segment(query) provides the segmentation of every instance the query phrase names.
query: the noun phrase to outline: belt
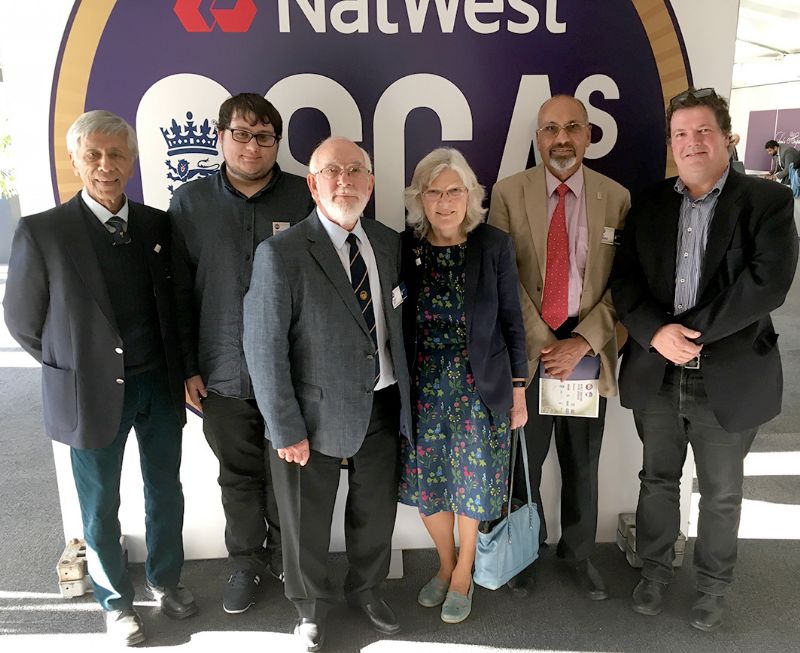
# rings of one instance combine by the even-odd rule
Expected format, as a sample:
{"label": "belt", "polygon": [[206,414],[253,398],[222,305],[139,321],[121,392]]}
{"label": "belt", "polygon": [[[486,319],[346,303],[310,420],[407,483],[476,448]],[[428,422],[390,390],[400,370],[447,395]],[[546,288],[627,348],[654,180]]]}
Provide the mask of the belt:
{"label": "belt", "polygon": [[677,366],[685,369],[698,370],[700,369],[700,356],[695,356],[695,357],[683,364]]}

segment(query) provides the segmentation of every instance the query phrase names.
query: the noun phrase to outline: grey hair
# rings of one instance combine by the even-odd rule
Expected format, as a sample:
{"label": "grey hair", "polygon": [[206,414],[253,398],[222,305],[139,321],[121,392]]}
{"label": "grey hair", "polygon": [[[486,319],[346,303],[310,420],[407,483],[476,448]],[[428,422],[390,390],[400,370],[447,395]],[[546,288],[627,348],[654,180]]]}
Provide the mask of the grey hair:
{"label": "grey hair", "polygon": [[464,232],[469,233],[482,223],[487,210],[482,207],[486,189],[479,183],[475,174],[462,154],[454,148],[437,148],[428,154],[417,164],[409,187],[405,189],[404,196],[407,213],[406,223],[411,227],[418,238],[424,238],[429,234],[431,227],[429,220],[425,214],[422,196],[436,177],[446,170],[451,170],[458,174],[468,193],[466,214],[463,225]]}
{"label": "grey hair", "polygon": [[66,135],[66,143],[68,152],[72,155],[76,153],[80,145],[81,140],[94,133],[99,133],[109,135],[125,135],[128,147],[133,154],[135,159],[138,155],[138,145],[136,133],[129,123],[119,116],[111,112],[103,110],[92,110],[84,113],[76,119],[69,128]]}
{"label": "grey hair", "polygon": [[319,143],[312,153],[309,162],[309,171],[313,174],[319,172],[318,167],[316,164],[319,151],[325,146],[333,142],[340,142],[351,143],[357,147],[362,154],[366,168],[372,174],[372,165],[369,154],[365,150],[349,139],[338,136],[330,136]]}

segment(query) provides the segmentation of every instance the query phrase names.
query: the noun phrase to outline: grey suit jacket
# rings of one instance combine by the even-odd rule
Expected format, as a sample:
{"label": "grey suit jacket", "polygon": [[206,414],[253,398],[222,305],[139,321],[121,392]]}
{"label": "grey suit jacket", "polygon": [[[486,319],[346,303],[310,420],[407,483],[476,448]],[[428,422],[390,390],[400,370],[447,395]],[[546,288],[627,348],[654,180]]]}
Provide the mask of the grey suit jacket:
{"label": "grey suit jacket", "polygon": [[[266,421],[265,436],[275,449],[285,448],[308,438],[312,449],[330,456],[349,457],[358,451],[365,437],[371,414],[374,376],[373,343],[347,275],[329,237],[316,213],[312,213],[306,220],[261,243],[257,248],[250,288],[244,300],[244,350],[258,405]],[[400,261],[400,239],[396,232],[374,220],[361,220],[377,260],[391,356],[401,396],[401,433],[407,437],[411,434],[409,380],[402,336],[402,307],[392,308],[391,292],[399,283]]]}
{"label": "grey suit jacket", "polygon": [[774,173],[777,180],[785,184],[789,185],[789,176],[790,166],[800,167],[800,151],[788,144],[780,143],[778,147],[778,153],[773,157],[774,161]]}

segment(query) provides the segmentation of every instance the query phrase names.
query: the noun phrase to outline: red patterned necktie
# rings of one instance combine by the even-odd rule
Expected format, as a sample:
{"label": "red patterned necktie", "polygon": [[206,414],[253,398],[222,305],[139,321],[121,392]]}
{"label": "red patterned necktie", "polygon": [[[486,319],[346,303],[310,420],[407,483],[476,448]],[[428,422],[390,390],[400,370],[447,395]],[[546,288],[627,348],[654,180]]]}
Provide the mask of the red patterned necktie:
{"label": "red patterned necktie", "polygon": [[564,323],[568,316],[569,284],[569,243],[566,222],[565,195],[571,189],[563,183],[556,188],[559,197],[550,222],[547,244],[546,270],[542,303],[542,317],[552,330],[556,330]]}

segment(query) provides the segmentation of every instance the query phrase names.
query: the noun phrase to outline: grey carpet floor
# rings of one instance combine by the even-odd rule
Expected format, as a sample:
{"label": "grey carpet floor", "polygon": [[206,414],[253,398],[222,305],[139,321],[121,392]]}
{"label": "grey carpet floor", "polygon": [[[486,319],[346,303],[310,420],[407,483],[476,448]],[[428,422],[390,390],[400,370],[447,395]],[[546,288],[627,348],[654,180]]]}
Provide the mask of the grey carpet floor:
{"label": "grey carpet floor", "polygon": [[[540,563],[535,593],[518,601],[505,589],[492,592],[477,588],[472,615],[462,625],[443,625],[436,610],[418,607],[415,594],[436,569],[435,553],[430,550],[405,552],[405,578],[387,582],[386,595],[398,614],[404,631],[391,641],[373,632],[360,614],[340,605],[331,615],[331,631],[324,651],[332,652],[398,653],[509,651],[637,651],[769,652],[800,651],[800,547],[795,540],[740,540],[737,579],[729,599],[729,613],[724,629],[708,635],[688,626],[688,610],[694,594],[690,560],[693,541],[688,543],[687,560],[670,589],[663,614],[648,618],[631,612],[628,599],[638,575],[614,544],[601,544],[594,559],[608,580],[611,599],[595,604],[582,596],[564,565],[547,548]],[[90,596],[65,601],[58,596],[55,564],[64,545],[52,453],[41,423],[40,372],[36,368],[0,368],[0,544],[0,653],[23,651],[105,651],[103,616]],[[296,651],[290,633],[294,612],[275,580],[267,580],[258,604],[242,615],[226,615],[220,607],[225,564],[220,560],[186,562],[183,580],[196,594],[201,614],[183,622],[171,621],[157,612],[152,602],[137,602],[149,633],[147,648],[182,651]],[[800,290],[796,283],[785,306],[777,313],[786,384],[783,414],[762,428],[753,451],[800,451]],[[800,504],[800,474],[792,476],[748,477],[744,497],[779,503]],[[347,563],[341,554],[331,557],[332,570],[341,583]],[[132,565],[132,575],[138,588],[143,587],[143,566]]]}

